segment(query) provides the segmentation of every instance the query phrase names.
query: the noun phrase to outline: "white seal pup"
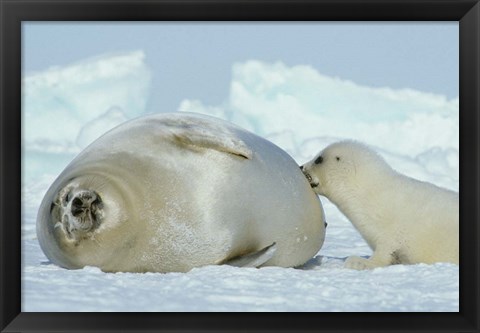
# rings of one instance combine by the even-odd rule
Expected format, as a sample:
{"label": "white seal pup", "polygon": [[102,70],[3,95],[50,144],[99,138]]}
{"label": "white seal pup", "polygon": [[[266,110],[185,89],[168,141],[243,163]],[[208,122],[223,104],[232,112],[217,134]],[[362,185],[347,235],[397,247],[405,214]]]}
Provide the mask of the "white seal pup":
{"label": "white seal pup", "polygon": [[345,267],[355,269],[367,269],[401,263],[405,264],[447,262],[459,264],[459,199],[457,193],[441,188],[429,183],[416,180],[396,172],[375,152],[365,145],[352,141],[342,141],[331,145],[326,148],[311,161],[301,167],[315,192],[326,197],[336,205],[339,209],[353,224],[374,252],[369,259],[352,256],[346,260]]}
{"label": "white seal pup", "polygon": [[196,267],[214,264],[226,264],[256,267],[270,265],[289,267],[301,265],[314,256],[322,246],[325,234],[323,209],[318,198],[292,158],[277,146],[262,138],[224,121],[210,117],[185,113],[172,113],[141,117],[123,124],[106,133],[89,146],[70,163],[48,190],[42,202],[37,219],[37,236],[42,249],[51,261],[63,267],[73,269],[93,265],[107,272],[184,272]]}

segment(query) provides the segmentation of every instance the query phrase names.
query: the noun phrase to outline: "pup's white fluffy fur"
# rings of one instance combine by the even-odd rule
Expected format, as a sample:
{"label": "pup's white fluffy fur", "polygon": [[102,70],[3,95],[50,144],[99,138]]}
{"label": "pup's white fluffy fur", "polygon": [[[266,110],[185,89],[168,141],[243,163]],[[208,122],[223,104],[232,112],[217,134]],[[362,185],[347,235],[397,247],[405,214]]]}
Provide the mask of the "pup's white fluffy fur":
{"label": "pup's white fluffy fur", "polygon": [[345,214],[367,242],[374,252],[369,259],[352,256],[346,260],[345,267],[356,269],[367,269],[401,263],[406,264],[444,262],[459,263],[459,201],[458,194],[431,184],[410,178],[395,171],[376,153],[365,145],[352,141],[342,141],[330,145],[311,161],[301,167],[316,193],[325,196],[331,201]]}

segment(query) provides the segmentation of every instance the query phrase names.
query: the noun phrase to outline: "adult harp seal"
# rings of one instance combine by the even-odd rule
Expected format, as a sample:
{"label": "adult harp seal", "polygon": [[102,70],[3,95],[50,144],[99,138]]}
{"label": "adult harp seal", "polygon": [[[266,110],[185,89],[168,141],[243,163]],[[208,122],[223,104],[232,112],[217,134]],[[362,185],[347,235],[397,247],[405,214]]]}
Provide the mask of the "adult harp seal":
{"label": "adult harp seal", "polygon": [[107,272],[184,272],[199,266],[224,263],[240,266],[258,266],[269,265],[288,267],[301,265],[314,256],[322,246],[325,234],[323,209],[316,195],[292,158],[277,146],[260,137],[219,119],[188,113],[174,113],[145,116],[129,121],[106,133],[89,146],[72,161],[49,188],[41,204],[37,219],[37,234],[42,250],[52,262],[68,269],[95,266]]}

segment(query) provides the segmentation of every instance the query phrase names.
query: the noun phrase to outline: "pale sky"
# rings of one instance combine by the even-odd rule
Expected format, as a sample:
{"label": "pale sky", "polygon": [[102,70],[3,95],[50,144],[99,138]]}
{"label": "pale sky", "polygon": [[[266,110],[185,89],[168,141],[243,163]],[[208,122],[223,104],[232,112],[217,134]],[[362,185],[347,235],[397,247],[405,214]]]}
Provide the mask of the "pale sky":
{"label": "pale sky", "polygon": [[253,59],[268,62],[280,61],[289,66],[298,65],[310,65],[323,74],[374,87],[409,88],[453,98],[458,96],[459,48],[459,22],[359,22],[355,23],[331,22],[280,22],[276,23],[244,22],[120,22],[116,23],[26,22],[23,26],[23,75],[43,70],[53,66],[61,66],[99,55],[126,51],[143,50],[146,56],[146,62],[153,74],[152,95],[149,105],[150,111],[159,112],[175,111],[180,101],[186,98],[202,100],[205,104],[220,105],[228,96],[232,64]]}

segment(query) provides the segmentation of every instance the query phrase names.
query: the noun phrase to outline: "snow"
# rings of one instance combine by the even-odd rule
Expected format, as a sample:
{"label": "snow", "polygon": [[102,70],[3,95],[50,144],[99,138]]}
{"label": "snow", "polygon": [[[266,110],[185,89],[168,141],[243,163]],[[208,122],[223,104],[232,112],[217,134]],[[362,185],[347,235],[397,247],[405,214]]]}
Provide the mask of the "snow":
{"label": "snow", "polygon": [[[22,206],[22,311],[345,311],[416,311],[459,312],[459,269],[457,265],[442,263],[431,265],[398,265],[366,271],[343,269],[344,260],[351,255],[370,256],[371,250],[349,222],[331,202],[321,196],[328,224],[325,243],[317,255],[300,268],[267,267],[258,269],[215,266],[196,268],[187,273],[104,273],[92,266],[79,270],[66,270],[51,264],[41,251],[35,233],[36,214],[43,195],[59,173],[77,153],[102,133],[125,120],[144,114],[149,92],[150,72],[144,63],[144,53],[136,52],[103,56],[61,68],[52,68],[25,76],[23,81],[24,119]],[[408,89],[398,90],[366,87],[340,78],[327,77],[314,68],[305,65],[289,67],[281,63],[265,63],[253,60],[233,65],[230,94],[222,105],[205,105],[202,101],[186,99],[179,104],[179,110],[213,115],[231,121],[272,141],[292,155],[299,164],[304,163],[330,143],[345,138],[360,140],[373,146],[397,170],[410,176],[458,191],[459,167],[458,99],[449,100],[442,96]]]}

